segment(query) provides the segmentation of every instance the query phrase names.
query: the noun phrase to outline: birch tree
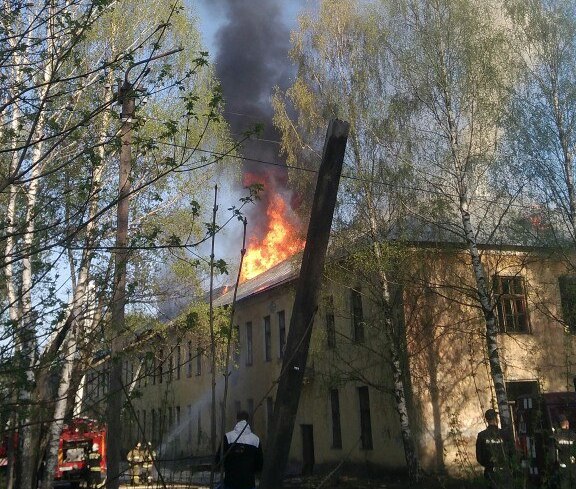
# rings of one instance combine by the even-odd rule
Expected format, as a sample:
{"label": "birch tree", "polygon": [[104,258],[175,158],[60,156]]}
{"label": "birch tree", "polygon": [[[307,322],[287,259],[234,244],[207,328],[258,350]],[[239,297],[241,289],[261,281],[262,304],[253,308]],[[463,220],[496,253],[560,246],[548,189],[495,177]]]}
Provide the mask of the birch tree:
{"label": "birch tree", "polygon": [[[533,240],[538,243],[543,240],[563,246],[573,247],[576,237],[576,194],[574,178],[574,154],[576,143],[574,124],[576,116],[576,5],[573,1],[553,2],[522,2],[510,1],[505,3],[506,11],[513,34],[513,43],[521,65],[521,75],[515,87],[513,101],[509,114],[510,130],[509,141],[518,157],[519,178],[525,178],[530,184],[526,190],[525,206],[532,225],[529,231]],[[571,260],[566,253],[566,259],[570,264]]]}
{"label": "birch tree", "polygon": [[[9,487],[35,487],[35,474],[41,458],[39,446],[50,446],[47,458],[48,468],[44,484],[50,484],[59,436],[69,399],[72,374],[87,364],[94,347],[104,340],[94,326],[94,319],[105,316],[88,306],[91,301],[105,307],[110,296],[108,242],[113,225],[109,217],[116,198],[113,192],[117,122],[113,111],[114,93],[110,86],[116,74],[123,74],[137,56],[150,57],[165,45],[173,46],[178,40],[190,42],[194,29],[181,4],[171,4],[162,9],[138,2],[138,8],[156,12],[133,23],[132,30],[125,28],[126,16],[122,9],[137,8],[132,2],[81,1],[54,2],[43,3],[6,2],[0,18],[2,27],[0,81],[6,89],[2,102],[2,129],[1,138],[2,188],[7,190],[6,213],[3,235],[3,268],[7,294],[5,304],[14,341],[8,354],[17,356],[19,372],[25,373],[25,382],[11,382],[15,414],[11,427],[18,425],[23,448],[18,457],[21,474],[10,471]],[[197,43],[175,63],[158,65],[134,74],[146,81],[139,85],[148,99],[148,114],[154,117],[147,127],[144,118],[138,141],[140,165],[134,175],[140,224],[159,212],[150,203],[166,200],[164,209],[182,209],[181,202],[189,198],[193,180],[185,176],[210,165],[211,159],[193,154],[203,138],[210,140],[213,149],[225,131],[218,118],[219,94],[208,70],[200,74],[206,62]],[[48,440],[39,441],[40,408],[48,402],[56,406]],[[170,238],[150,232],[133,241],[142,248],[157,249]],[[58,290],[63,259],[69,262],[69,301]],[[48,381],[56,371],[60,374],[53,393]],[[178,194],[169,193],[172,187],[180,189]],[[171,242],[176,250],[186,246]],[[170,30],[171,21],[179,29]]]}
{"label": "birch tree", "polygon": [[516,190],[499,186],[496,172],[506,160],[501,148],[502,122],[515,74],[515,65],[506,36],[506,26],[497,3],[482,2],[430,0],[410,1],[392,3],[386,14],[390,20],[389,26],[394,32],[391,43],[396,69],[400,77],[397,85],[402,92],[412,114],[408,137],[413,145],[413,160],[421,178],[422,185],[442,202],[442,215],[428,216],[429,222],[435,222],[445,234],[467,244],[470,265],[475,278],[475,293],[485,326],[485,344],[502,427],[512,437],[511,418],[501,361],[493,297],[479,247],[479,241],[496,244],[506,238],[502,224],[506,219]]}

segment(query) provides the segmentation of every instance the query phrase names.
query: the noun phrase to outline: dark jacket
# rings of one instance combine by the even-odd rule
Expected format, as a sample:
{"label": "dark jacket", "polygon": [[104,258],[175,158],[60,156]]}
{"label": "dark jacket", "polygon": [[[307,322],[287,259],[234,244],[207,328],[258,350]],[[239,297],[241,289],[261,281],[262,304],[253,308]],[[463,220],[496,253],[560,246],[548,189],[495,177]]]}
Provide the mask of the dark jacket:
{"label": "dark jacket", "polygon": [[263,454],[261,444],[259,438],[253,433],[246,421],[239,421],[236,425],[233,431],[227,433],[223,441],[223,445],[216,455],[216,464],[220,463],[221,450],[225,458],[223,463],[225,475],[224,481],[227,488],[234,489],[251,489],[255,487],[255,474],[261,471],[263,463]]}
{"label": "dark jacket", "polygon": [[553,436],[555,452],[555,462],[560,469],[570,468],[572,471],[576,466],[576,435],[571,429],[559,429]]}
{"label": "dark jacket", "polygon": [[488,470],[492,470],[497,467],[500,468],[504,467],[506,463],[506,456],[505,458],[506,448],[504,442],[504,437],[502,431],[497,427],[493,425],[489,425],[486,429],[480,432],[477,437],[476,444],[476,458],[478,463]]}

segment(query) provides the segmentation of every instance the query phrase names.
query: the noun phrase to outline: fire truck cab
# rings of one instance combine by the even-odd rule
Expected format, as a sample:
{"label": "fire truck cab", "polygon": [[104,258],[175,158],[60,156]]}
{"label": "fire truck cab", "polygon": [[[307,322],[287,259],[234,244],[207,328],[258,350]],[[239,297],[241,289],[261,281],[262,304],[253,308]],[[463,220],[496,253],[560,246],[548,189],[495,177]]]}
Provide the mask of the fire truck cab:
{"label": "fire truck cab", "polygon": [[[78,486],[84,483],[93,487],[103,484],[106,478],[106,428],[93,420],[86,418],[77,418],[63,428],[59,441],[58,456],[58,463],[55,475],[55,485],[64,484]],[[90,462],[96,460],[96,463]]]}
{"label": "fire truck cab", "polygon": [[521,395],[516,400],[514,410],[514,424],[517,446],[522,466],[528,479],[536,485],[540,485],[546,481],[551,474],[552,462],[551,437],[558,428],[558,419],[560,414],[566,415],[572,429],[576,429],[576,392],[554,392],[537,395]]}

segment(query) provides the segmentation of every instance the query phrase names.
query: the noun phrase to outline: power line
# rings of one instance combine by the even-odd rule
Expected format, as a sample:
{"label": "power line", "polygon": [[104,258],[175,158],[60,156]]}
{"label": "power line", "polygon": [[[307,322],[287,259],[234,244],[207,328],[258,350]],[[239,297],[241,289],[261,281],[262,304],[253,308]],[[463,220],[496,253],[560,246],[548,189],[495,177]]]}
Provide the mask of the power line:
{"label": "power line", "polygon": [[[270,161],[262,159],[233,154],[227,154],[200,148],[192,148],[174,143],[162,142],[160,144],[179,148],[184,150],[188,149],[212,155],[217,157],[221,160],[225,157],[271,166],[280,167],[292,170],[318,174],[318,169],[310,168],[290,164]],[[369,179],[349,174],[342,174],[341,178],[364,183],[384,186],[396,189],[423,193],[447,197],[453,199],[459,199],[458,194],[451,194],[444,191],[425,188],[416,186],[402,185],[375,179]],[[500,201],[477,196],[475,199],[486,204],[492,204],[505,205],[520,209],[533,210],[533,206],[520,204],[506,201]],[[205,165],[216,163],[216,160]]]}

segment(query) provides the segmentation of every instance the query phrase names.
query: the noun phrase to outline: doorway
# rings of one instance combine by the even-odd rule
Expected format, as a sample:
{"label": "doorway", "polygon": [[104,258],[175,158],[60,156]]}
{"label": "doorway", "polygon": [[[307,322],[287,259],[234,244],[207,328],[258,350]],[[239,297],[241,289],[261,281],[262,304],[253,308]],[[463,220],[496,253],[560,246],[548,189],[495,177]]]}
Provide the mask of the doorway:
{"label": "doorway", "polygon": [[302,469],[302,475],[312,475],[315,462],[314,452],[314,448],[313,425],[309,424],[303,424],[301,426],[302,446],[303,450],[302,457],[303,462]]}

